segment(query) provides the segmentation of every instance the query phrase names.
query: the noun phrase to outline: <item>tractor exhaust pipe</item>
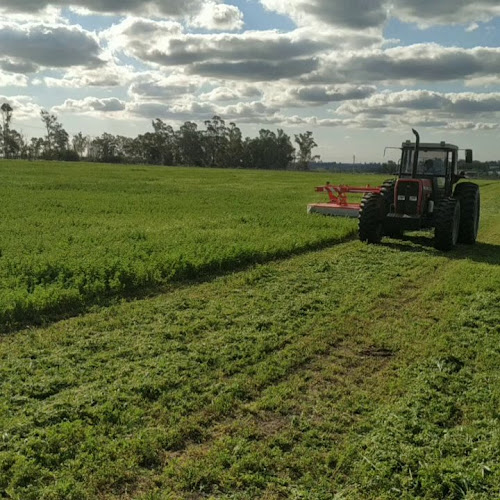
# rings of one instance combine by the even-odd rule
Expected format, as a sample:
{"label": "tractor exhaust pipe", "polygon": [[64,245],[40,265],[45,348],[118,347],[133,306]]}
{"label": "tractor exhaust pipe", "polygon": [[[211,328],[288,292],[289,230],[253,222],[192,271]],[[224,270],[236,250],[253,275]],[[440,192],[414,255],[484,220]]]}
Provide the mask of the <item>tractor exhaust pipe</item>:
{"label": "tractor exhaust pipe", "polygon": [[412,129],[412,131],[416,137],[415,151],[414,155],[413,164],[412,174],[412,178],[417,178],[418,158],[419,154],[420,136],[418,132],[414,129]]}

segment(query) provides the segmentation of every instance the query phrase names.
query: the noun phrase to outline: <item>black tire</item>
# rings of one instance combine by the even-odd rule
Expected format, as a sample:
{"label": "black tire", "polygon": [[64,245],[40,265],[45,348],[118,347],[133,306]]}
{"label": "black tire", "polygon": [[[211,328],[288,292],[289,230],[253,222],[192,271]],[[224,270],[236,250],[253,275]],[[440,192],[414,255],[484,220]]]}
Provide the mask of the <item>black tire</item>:
{"label": "black tire", "polygon": [[456,185],[454,192],[454,197],[460,200],[461,212],[460,217],[460,225],[458,239],[458,243],[474,244],[476,240],[479,227],[480,209],[480,195],[479,186],[473,183],[465,182]]}
{"label": "black tire", "polygon": [[[396,179],[388,179],[383,182],[381,186],[381,195],[384,201],[386,208],[387,213],[391,212],[391,208],[394,204],[394,195],[395,189]],[[400,228],[384,227],[384,235],[395,238],[401,237],[403,234],[403,230]]]}
{"label": "black tire", "polygon": [[460,221],[460,202],[458,199],[449,197],[442,200],[436,209],[435,220],[435,241],[434,239],[435,248],[442,251],[449,251],[455,246],[458,240]]}
{"label": "black tire", "polygon": [[384,219],[387,213],[386,206],[383,197],[378,193],[368,193],[363,198],[361,202],[358,220],[359,230],[359,237],[361,241],[372,243],[380,243],[383,235],[383,225]]}
{"label": "black tire", "polygon": [[384,230],[384,234],[389,237],[392,238],[399,238],[403,236],[404,232],[404,230],[400,228],[385,228]]}
{"label": "black tire", "polygon": [[[396,179],[388,179],[383,182],[381,186],[381,195],[384,201],[386,208],[386,212],[389,213],[391,212],[391,208],[394,204],[394,198]],[[384,235],[394,238],[398,238],[403,235],[403,231],[401,228],[393,227],[384,227]]]}
{"label": "black tire", "polygon": [[391,207],[394,203],[394,194],[396,179],[388,179],[383,182],[381,186],[381,194],[387,206],[387,210],[389,213]]}

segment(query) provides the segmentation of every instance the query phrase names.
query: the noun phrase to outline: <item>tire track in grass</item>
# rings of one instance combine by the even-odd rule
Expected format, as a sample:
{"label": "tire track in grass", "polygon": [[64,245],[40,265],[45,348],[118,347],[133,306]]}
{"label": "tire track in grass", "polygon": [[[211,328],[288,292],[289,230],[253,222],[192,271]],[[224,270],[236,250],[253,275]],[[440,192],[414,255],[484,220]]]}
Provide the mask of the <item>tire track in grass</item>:
{"label": "tire track in grass", "polygon": [[[349,487],[357,497],[378,497],[384,494],[389,498],[496,498],[500,490],[500,471],[498,467],[500,443],[498,406],[500,374],[498,367],[500,323],[500,273],[498,267],[468,263],[464,266],[454,260],[441,275],[442,279],[431,283],[421,302],[436,303],[441,307],[438,311],[428,306],[427,329],[419,329],[408,347],[408,358],[414,360],[401,370],[396,396],[376,410],[367,423],[365,432],[356,429],[345,438],[357,447],[343,449],[349,456],[343,488]],[[463,281],[473,273],[479,284],[473,280]]]}
{"label": "tire track in grass", "polygon": [[[460,374],[463,361],[446,351],[453,346],[440,337],[450,318],[440,325],[433,316],[435,309],[426,298],[415,290],[404,297],[411,306],[403,318],[383,319],[370,323],[362,336],[349,339],[319,355],[302,369],[295,371],[275,385],[265,388],[256,399],[241,405],[234,416],[215,425],[209,441],[190,445],[179,455],[171,457],[164,472],[162,487],[168,487],[181,496],[199,491],[223,498],[231,492],[231,498],[279,498],[293,493],[310,498],[330,498],[340,490],[348,498],[373,498],[370,487],[379,486],[379,495],[388,494],[390,498],[399,498],[404,489],[399,470],[391,471],[391,462],[406,444],[398,440],[405,435],[400,429],[412,405],[430,406],[427,416],[422,415],[422,428],[430,427],[436,436],[442,436],[446,429],[459,436],[463,420],[456,420],[456,412],[463,400],[458,405],[452,399],[460,386],[472,393],[469,378]],[[452,490],[468,484],[455,477],[468,470],[459,464],[449,478],[446,470],[432,473],[432,464],[423,472],[435,483],[410,487],[412,472],[408,469],[405,488],[409,499],[418,495],[427,498],[445,497]],[[481,480],[479,469],[470,473],[469,488],[489,492],[494,480]],[[431,289],[439,285],[458,265],[449,261],[429,283]],[[417,458],[430,460],[434,455],[423,445],[413,444]],[[484,467],[488,475],[494,469],[495,455],[490,453]],[[371,335],[377,345],[366,348],[366,337]],[[387,332],[380,332],[382,326],[397,337],[389,340]],[[441,382],[431,374],[436,368],[441,374]],[[406,383],[397,385],[396,376],[403,376]],[[394,297],[388,297],[375,305],[393,301]],[[455,314],[453,304],[448,306],[448,314]],[[379,469],[387,475],[382,479],[377,478]],[[435,444],[431,433],[427,447]],[[370,439],[377,439],[379,448],[375,448]],[[445,297],[439,303],[446,310]],[[392,313],[397,314],[398,308],[393,304]],[[380,453],[387,461],[380,462]],[[358,476],[352,481],[353,470]],[[416,425],[409,418],[408,425]],[[376,359],[366,359],[374,354]],[[412,321],[416,326],[408,328]],[[432,333],[440,334],[432,339]]]}
{"label": "tire track in grass", "polygon": [[[398,355],[398,349],[386,347],[386,343],[379,344],[375,335],[382,324],[392,329],[391,318],[395,318],[402,301],[409,303],[416,301],[420,293],[419,288],[411,284],[418,276],[410,276],[408,280],[404,280],[390,293],[383,290],[378,300],[357,306],[343,318],[337,320],[331,328],[321,332],[316,331],[294,346],[298,352],[309,354],[278,377],[273,377],[264,384],[258,386],[243,372],[241,379],[254,386],[250,391],[251,397],[231,405],[232,417],[213,415],[206,421],[214,428],[200,444],[188,443],[184,451],[166,455],[170,461],[165,470],[162,487],[170,487],[174,484],[185,486],[180,489],[173,487],[173,492],[181,496],[192,493],[201,487],[208,494],[227,491],[227,487],[239,489],[237,477],[216,478],[213,473],[214,461],[224,461],[228,453],[232,456],[229,447],[236,446],[239,440],[245,443],[247,454],[252,455],[250,440],[257,440],[257,448],[261,449],[274,440],[281,440],[276,435],[282,432],[295,434],[293,430],[307,409],[316,406],[312,394],[321,398],[322,392],[337,395],[337,406],[342,408],[345,420],[342,425],[330,438],[339,438],[340,433],[364,415],[372,384],[381,382],[385,373],[389,372]],[[257,432],[261,421],[268,422],[274,419],[281,421],[281,426],[270,425],[271,432]],[[382,307],[386,312],[368,323],[359,315],[378,311]],[[332,391],[330,385],[335,383],[350,387],[345,395],[342,390]],[[250,460],[252,467],[261,459],[270,467],[267,456]],[[338,342],[324,345],[325,334],[331,338],[339,338]],[[269,482],[278,479],[271,474],[264,474]],[[272,359],[262,363],[278,364]],[[311,410],[313,420],[319,417]],[[324,449],[318,454],[324,459]],[[352,413],[345,415],[348,407]],[[246,498],[249,493],[244,493],[241,498]],[[259,493],[250,497],[261,497]],[[288,435],[284,441],[292,439]],[[237,469],[237,463],[231,463]]]}
{"label": "tire track in grass", "polygon": [[[235,498],[280,498],[290,496],[294,482],[306,472],[304,465],[288,459],[299,447],[309,447],[306,443],[316,441],[320,449],[301,450],[309,455],[308,460],[320,462],[324,461],[328,445],[340,441],[343,431],[353,425],[366,411],[364,400],[368,398],[370,384],[377,382],[389,368],[391,355],[386,352],[381,356],[372,353],[379,351],[370,346],[353,345],[352,341],[344,341],[329,352],[318,355],[307,364],[290,373],[276,384],[265,387],[255,399],[244,403],[234,410],[234,414],[215,423],[207,440],[199,444],[189,443],[183,451],[167,455],[164,468],[158,481],[163,489],[183,498],[203,498],[207,495],[225,497],[230,494]],[[331,400],[320,409],[318,400]],[[302,493],[311,499],[310,488]],[[196,495],[197,490],[205,494]],[[327,432],[328,439],[322,437]]]}
{"label": "tire track in grass", "polygon": [[[293,363],[286,367],[280,366],[279,358],[285,355],[284,351],[278,352],[275,359],[269,358],[260,365],[277,366],[284,368],[284,372],[275,371],[271,372],[269,378],[255,382],[247,371],[243,371],[239,376],[232,379],[233,387],[235,382],[243,398],[233,398],[230,404],[220,412],[208,411],[208,415],[202,415],[201,425],[207,430],[207,424],[210,428],[215,422],[216,428],[206,436],[210,438],[211,433],[217,433],[217,422],[221,419],[226,419],[228,412],[239,412],[238,407],[242,404],[242,408],[258,399],[262,393],[276,385],[285,384],[290,377],[301,376],[301,373],[309,373],[310,363],[315,364],[318,359],[327,359],[331,356],[335,357],[338,350],[345,352],[346,346],[357,353],[354,362],[354,366],[358,363],[360,355],[365,361],[366,353],[385,353],[384,347],[373,347],[370,340],[370,329],[381,323],[387,324],[386,318],[382,317],[368,329],[364,321],[357,316],[363,311],[376,311],[380,304],[380,300],[375,302],[365,302],[359,311],[352,312],[345,317],[344,321],[338,321],[333,329],[329,327],[325,330],[315,332],[293,346],[294,357],[287,356],[287,360],[293,359]],[[187,489],[177,492],[182,496],[204,484],[207,488],[207,478],[202,475],[212,468],[213,455],[209,455],[209,467],[204,469],[200,464],[201,457],[195,452],[196,469],[202,477],[195,475],[187,465],[188,474],[193,480],[185,483],[185,478],[180,478],[180,484],[187,484]],[[420,293],[417,287],[407,286],[408,282],[403,282],[396,292],[401,298],[401,290],[406,290],[402,297],[410,302]],[[338,335],[343,339],[340,344],[324,345],[324,335],[329,335],[331,339]],[[365,370],[367,364],[363,362],[361,373],[357,372],[358,384],[360,379],[368,378],[370,370]],[[380,370],[388,360],[385,356],[379,357],[375,356],[376,363]],[[383,290],[381,294],[383,302],[388,297],[395,298]],[[178,461],[173,464],[174,469],[180,469]],[[262,366],[257,371],[261,373],[266,371]],[[393,314],[399,308],[393,304]],[[220,408],[219,401],[215,401],[215,407]],[[182,463],[185,459],[185,455],[178,459]],[[201,448],[206,448],[206,443],[202,443]],[[344,340],[345,335],[349,335],[348,340]],[[362,391],[366,391],[366,386],[362,386]],[[208,478],[213,477],[213,473],[209,473]],[[173,473],[171,468],[166,474]],[[347,371],[352,371],[352,364]],[[343,378],[350,378],[345,373]],[[199,448],[194,444],[194,450]],[[202,442],[207,438],[203,437]]]}

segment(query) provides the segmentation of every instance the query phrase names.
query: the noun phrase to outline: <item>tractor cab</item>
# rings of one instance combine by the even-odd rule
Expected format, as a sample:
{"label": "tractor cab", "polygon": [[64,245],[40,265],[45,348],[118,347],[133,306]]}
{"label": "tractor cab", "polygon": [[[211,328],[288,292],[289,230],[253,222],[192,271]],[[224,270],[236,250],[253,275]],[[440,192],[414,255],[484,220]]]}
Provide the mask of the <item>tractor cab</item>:
{"label": "tractor cab", "polygon": [[[411,226],[415,229],[432,226],[434,217],[434,208],[444,199],[453,195],[453,186],[463,175],[457,173],[458,155],[459,150],[458,146],[444,142],[436,143],[421,143],[419,133],[413,129],[416,139],[415,144],[408,140],[403,143],[401,148],[402,152],[399,176],[394,185],[393,203],[389,203],[389,222],[395,227]],[[467,156],[470,160],[473,152],[468,150]],[[413,219],[410,221],[402,221],[401,217]]]}
{"label": "tractor cab", "polygon": [[[454,145],[443,142],[439,143],[420,143],[419,145],[416,169],[416,176],[420,178],[423,177],[446,177],[447,172],[456,173],[458,154],[458,147]],[[416,149],[416,144],[406,140],[402,145],[402,153],[400,175],[404,177],[412,176],[415,159]]]}
{"label": "tractor cab", "polygon": [[459,177],[457,173],[458,153],[458,146],[444,142],[438,143],[422,143],[418,145],[418,151],[415,143],[407,141],[402,144],[402,152],[399,176],[400,179],[423,179],[428,181],[425,185],[432,184],[432,194],[431,198],[434,203],[438,202],[442,198],[451,194],[452,186],[455,181]]}

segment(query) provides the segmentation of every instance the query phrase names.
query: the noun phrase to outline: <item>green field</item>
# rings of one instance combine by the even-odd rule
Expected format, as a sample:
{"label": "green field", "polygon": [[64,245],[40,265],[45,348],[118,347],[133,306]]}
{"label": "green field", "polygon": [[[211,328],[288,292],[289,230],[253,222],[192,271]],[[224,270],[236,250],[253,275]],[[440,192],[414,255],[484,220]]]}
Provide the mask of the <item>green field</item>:
{"label": "green field", "polygon": [[[431,233],[412,233],[401,240],[384,239],[381,245],[368,246],[352,238],[357,221],[305,215],[305,203],[321,199],[312,188],[328,179],[318,174],[44,164],[2,164],[2,311],[22,311],[3,315],[9,329],[25,320],[42,321],[86,310],[85,314],[49,325],[6,333],[0,339],[0,498],[31,499],[340,499],[500,499],[500,183],[481,182],[482,212],[478,244],[440,253],[433,248]],[[63,269],[28,286],[37,269],[46,270],[51,266]],[[112,274],[113,265],[127,269],[130,286]],[[351,177],[340,179],[352,183],[376,183],[374,177]]]}
{"label": "green field", "polygon": [[[325,177],[298,173],[283,174],[265,171],[242,171],[77,164],[5,162],[0,165],[0,198],[2,202],[0,225],[0,328],[13,329],[23,322],[36,323],[81,311],[116,297],[132,296],[188,279],[198,279],[251,264],[306,251],[339,241],[356,228],[354,221],[330,221],[319,217],[305,218],[306,203],[315,197],[314,184],[326,182]],[[374,176],[359,178],[364,182],[374,182]]]}

